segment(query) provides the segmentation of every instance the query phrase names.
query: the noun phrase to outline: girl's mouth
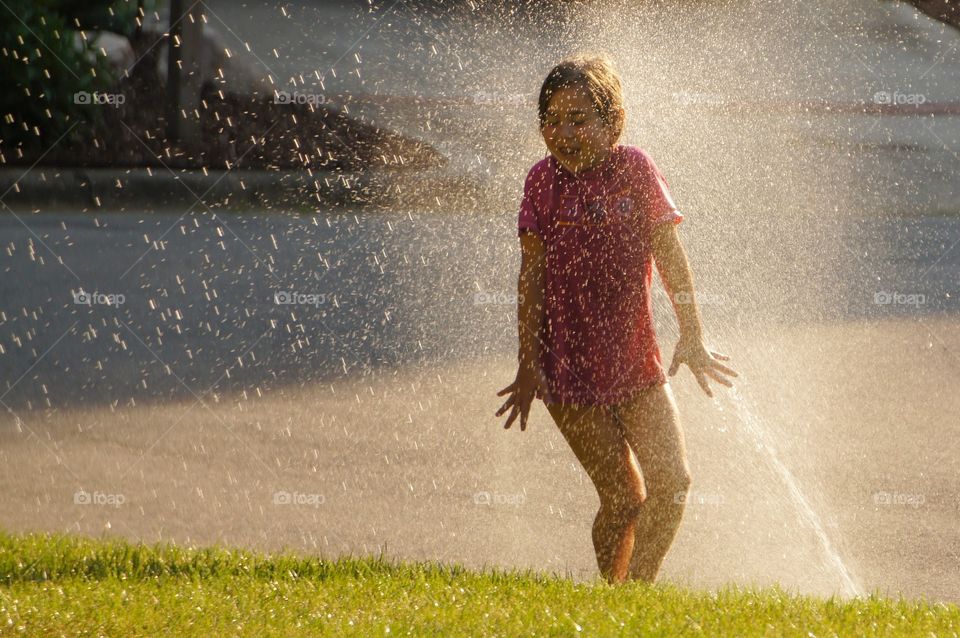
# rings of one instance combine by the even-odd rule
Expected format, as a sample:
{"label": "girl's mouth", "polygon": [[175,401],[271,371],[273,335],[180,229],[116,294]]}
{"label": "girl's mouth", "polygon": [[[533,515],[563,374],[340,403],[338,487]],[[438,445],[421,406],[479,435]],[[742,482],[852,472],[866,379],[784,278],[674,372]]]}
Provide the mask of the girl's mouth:
{"label": "girl's mouth", "polygon": [[570,147],[563,146],[559,146],[558,149],[563,155],[568,156],[575,156],[579,153],[579,149]]}

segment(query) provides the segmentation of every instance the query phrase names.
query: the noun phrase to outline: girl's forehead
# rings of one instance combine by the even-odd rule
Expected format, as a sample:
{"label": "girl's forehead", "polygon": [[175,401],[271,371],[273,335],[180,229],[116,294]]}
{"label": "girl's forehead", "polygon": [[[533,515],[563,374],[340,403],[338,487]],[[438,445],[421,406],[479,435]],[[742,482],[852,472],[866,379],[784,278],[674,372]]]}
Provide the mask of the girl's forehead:
{"label": "girl's forehead", "polygon": [[548,103],[547,111],[559,113],[582,112],[588,112],[593,110],[593,104],[589,97],[581,87],[577,86],[572,86],[559,89],[552,95]]}

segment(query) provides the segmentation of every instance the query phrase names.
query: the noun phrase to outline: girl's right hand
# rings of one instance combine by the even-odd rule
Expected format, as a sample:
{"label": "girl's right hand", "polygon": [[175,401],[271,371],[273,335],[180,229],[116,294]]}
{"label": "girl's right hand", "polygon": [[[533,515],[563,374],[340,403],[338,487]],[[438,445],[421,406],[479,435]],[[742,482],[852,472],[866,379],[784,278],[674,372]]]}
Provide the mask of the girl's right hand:
{"label": "girl's right hand", "polygon": [[528,371],[521,367],[518,371],[515,381],[497,393],[498,397],[510,393],[506,401],[500,409],[496,412],[495,416],[500,417],[512,404],[512,408],[505,425],[505,429],[509,429],[519,413],[520,419],[521,432],[525,430],[530,407],[534,398],[540,398],[547,402],[553,402],[549,390],[546,376],[542,368],[538,366],[535,372]]}

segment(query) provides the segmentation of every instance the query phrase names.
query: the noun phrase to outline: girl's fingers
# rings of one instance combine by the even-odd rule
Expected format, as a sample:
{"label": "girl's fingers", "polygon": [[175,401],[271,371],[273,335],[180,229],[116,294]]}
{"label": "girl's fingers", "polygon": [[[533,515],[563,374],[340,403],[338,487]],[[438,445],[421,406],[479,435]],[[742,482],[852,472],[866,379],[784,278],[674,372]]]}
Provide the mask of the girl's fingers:
{"label": "girl's fingers", "polygon": [[512,391],[515,387],[517,383],[516,380],[508,386],[497,393],[497,396],[501,396],[506,393]]}
{"label": "girl's fingers", "polygon": [[708,385],[705,375],[701,372],[695,373],[695,377],[698,383],[703,390],[708,396],[712,398],[713,394]]}
{"label": "girl's fingers", "polygon": [[729,361],[730,357],[726,355],[719,353],[711,351],[710,354],[715,358],[719,360],[725,361]]}
{"label": "girl's fingers", "polygon": [[670,367],[668,371],[668,376],[674,376],[678,369],[681,363],[681,359],[675,351]]}
{"label": "girl's fingers", "polygon": [[707,368],[704,372],[705,374],[719,383],[728,387],[732,387],[732,382],[722,376],[716,371],[711,368]]}
{"label": "girl's fingers", "polygon": [[738,377],[738,373],[728,367],[716,362],[712,362],[712,368],[720,371],[730,376]]}
{"label": "girl's fingers", "polygon": [[514,421],[518,415],[519,411],[518,406],[514,405],[508,418],[504,426],[505,429],[509,429]]}
{"label": "girl's fingers", "polygon": [[501,408],[496,412],[495,416],[499,417],[514,401],[516,395],[512,395],[512,396],[508,398]]}

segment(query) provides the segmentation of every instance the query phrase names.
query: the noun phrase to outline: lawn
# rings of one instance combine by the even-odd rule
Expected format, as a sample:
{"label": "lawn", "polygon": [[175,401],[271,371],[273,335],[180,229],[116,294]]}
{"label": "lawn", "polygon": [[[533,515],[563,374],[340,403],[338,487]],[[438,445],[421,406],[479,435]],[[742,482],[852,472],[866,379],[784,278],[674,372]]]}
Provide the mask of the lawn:
{"label": "lawn", "polygon": [[457,566],[354,557],[325,560],[288,554],[272,556],[219,548],[186,549],[168,545],[152,546],[58,535],[0,535],[0,635],[53,636],[208,636],[225,635],[276,636],[309,635],[565,636],[588,635],[822,636],[955,635],[960,631],[960,609],[953,605],[872,597],[850,601],[797,596],[776,588],[751,590],[732,587],[716,592],[686,590],[672,585],[632,584],[614,587],[599,581],[583,584],[537,573],[489,569],[477,573]]}

